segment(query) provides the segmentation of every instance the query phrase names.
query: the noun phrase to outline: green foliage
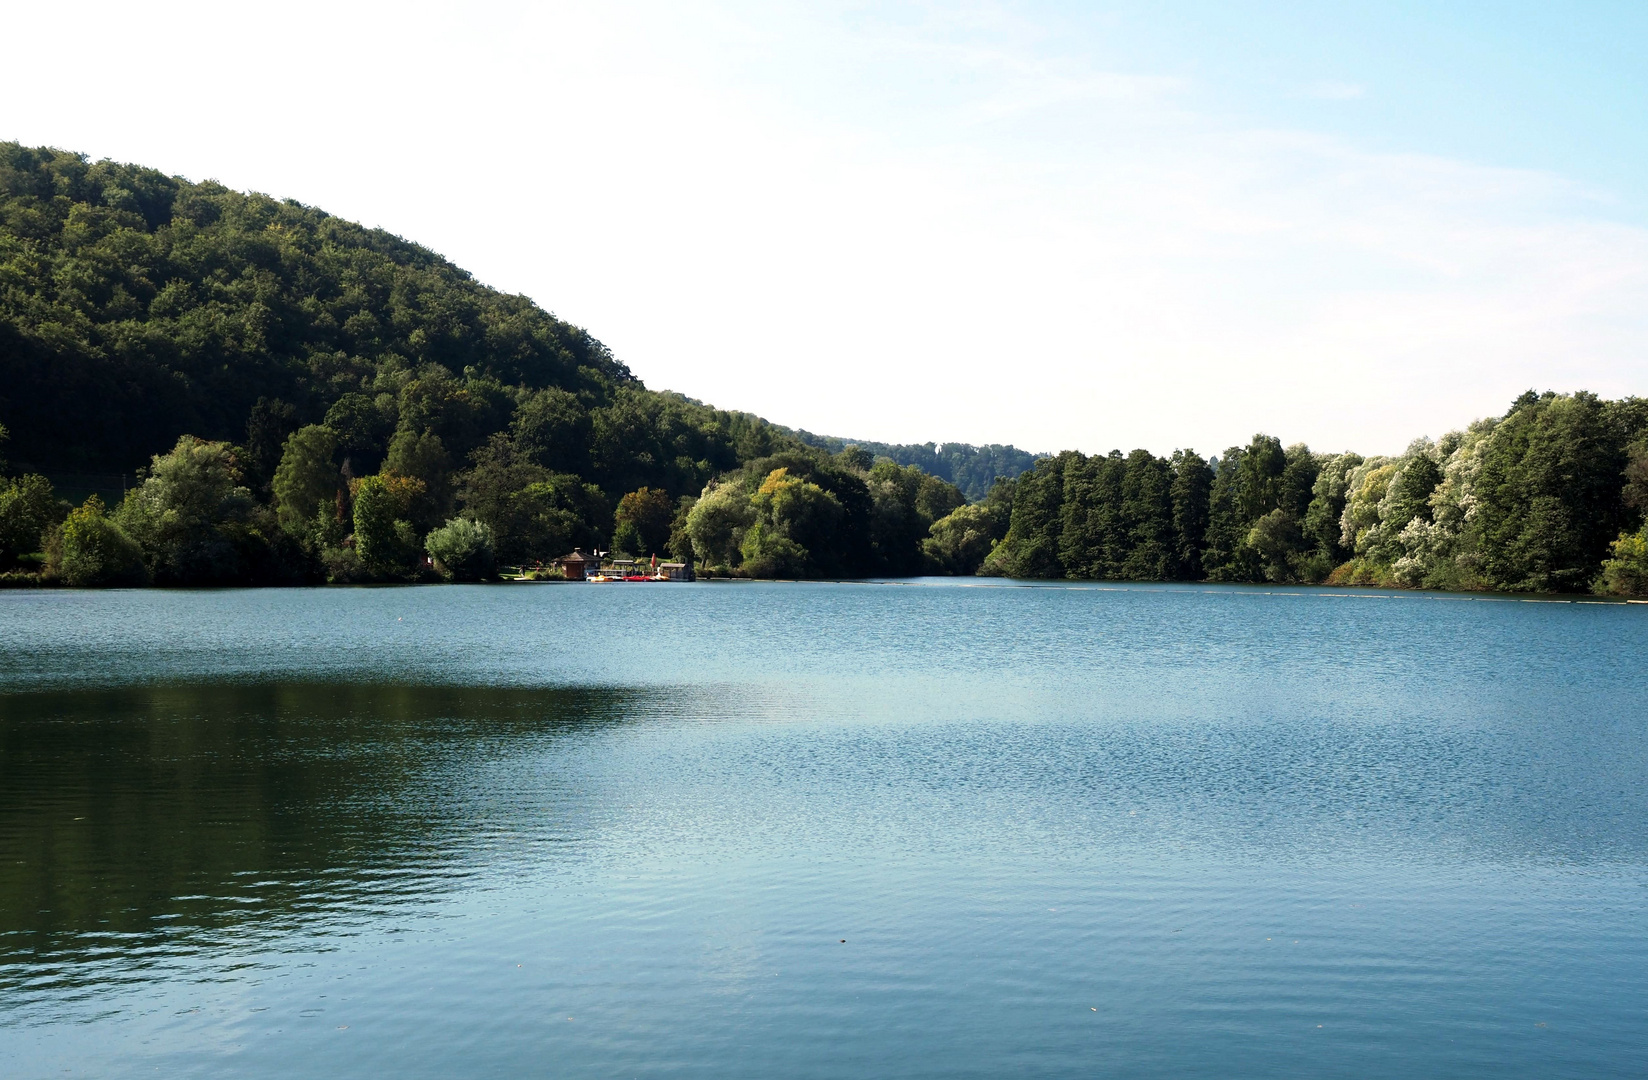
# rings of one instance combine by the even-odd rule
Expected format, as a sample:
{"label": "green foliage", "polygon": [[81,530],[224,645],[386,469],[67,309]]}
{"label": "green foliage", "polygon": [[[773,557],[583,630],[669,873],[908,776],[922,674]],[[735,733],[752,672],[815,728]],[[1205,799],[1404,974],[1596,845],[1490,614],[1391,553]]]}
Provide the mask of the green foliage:
{"label": "green foliage", "polygon": [[1203,575],[1202,554],[1210,518],[1211,494],[1214,472],[1205,460],[1190,450],[1177,450],[1169,461],[1173,476],[1170,491],[1173,510],[1172,531],[1174,573],[1170,576],[1182,580],[1199,580]]}
{"label": "green foliage", "polygon": [[795,435],[804,443],[839,456],[850,448],[865,456],[848,467],[867,473],[876,460],[885,459],[901,466],[914,466],[926,474],[954,485],[968,501],[984,499],[997,479],[1012,480],[1032,468],[1040,456],[1007,445],[995,444],[980,446],[957,443],[892,444],[847,440],[799,431]]}
{"label": "green foliage", "polygon": [[712,567],[735,568],[741,563],[744,534],[755,522],[755,510],[747,493],[736,483],[711,482],[698,499],[687,516],[686,533],[697,559]]}
{"label": "green foliage", "polygon": [[448,520],[442,527],[430,532],[425,540],[425,549],[431,557],[437,570],[448,579],[460,581],[479,581],[491,578],[495,570],[495,562],[492,530],[486,524],[466,518],[459,517]]}
{"label": "green foliage", "polygon": [[1021,578],[1060,578],[1065,576],[1065,568],[1060,558],[1066,468],[1079,468],[1086,463],[1082,455],[1072,451],[1038,461],[1033,469],[1019,477],[1015,486],[1010,526],[1006,536],[993,550],[981,570],[988,575]]}
{"label": "green foliage", "polygon": [[183,436],[169,453],[155,456],[143,483],[130,491],[112,518],[124,533],[139,544],[149,574],[158,584],[191,585],[292,582],[306,578],[311,572],[306,560],[279,526],[273,513],[258,504],[243,483],[238,459],[232,446]]}
{"label": "green foliage", "polygon": [[279,522],[291,535],[308,539],[313,533],[317,515],[323,508],[330,508],[346,484],[336,462],[340,440],[332,428],[320,425],[310,425],[293,432],[286,440],[280,460],[273,475],[272,488]]}
{"label": "green foliage", "polygon": [[788,467],[778,467],[766,477],[751,500],[756,517],[740,548],[745,568],[755,577],[806,577],[828,572],[832,542],[840,529],[845,513],[839,498],[816,483],[789,474]]}
{"label": "green foliage", "polygon": [[671,518],[667,546],[668,553],[675,560],[689,563],[695,560],[693,543],[688,528],[691,513],[698,500],[691,495],[678,498]]}
{"label": "green foliage", "polygon": [[[928,528],[962,502],[954,487],[920,474],[884,476],[870,494],[872,460],[833,461],[757,417],[714,409],[680,395],[647,391],[594,339],[518,298],[496,294],[426,249],[303,206],[56,151],[0,143],[0,423],[10,424],[29,457],[60,469],[121,470],[180,441],[218,446],[245,439],[228,468],[235,479],[187,497],[152,489],[121,508],[118,519],[141,545],[158,581],[199,583],[327,574],[337,581],[408,575],[420,546],[409,541],[458,513],[492,527],[499,556],[523,563],[609,542],[619,524],[624,545],[686,553],[695,545],[690,502],[718,477],[737,487],[768,536],[802,546],[786,571],[827,574],[919,571]],[[808,518],[789,496],[756,504],[763,479],[778,467],[829,496],[840,510]],[[359,507],[347,485],[378,473],[419,481],[387,505],[375,481]],[[657,492],[650,513],[615,522],[606,492]],[[1002,455],[951,446],[926,451],[934,462],[995,461]],[[724,565],[742,562],[745,524],[715,542]]]}
{"label": "green foliage", "polygon": [[[888,459],[872,464],[864,478],[871,500],[871,520],[870,543],[876,572],[884,575],[903,576],[918,574],[927,568],[924,546],[934,522],[948,514],[964,502],[961,492],[953,486],[912,466],[899,466]],[[856,470],[863,457],[847,453],[840,460],[842,466]]]}
{"label": "green foliage", "polygon": [[625,495],[620,499],[616,510],[613,546],[615,550],[643,558],[667,550],[676,509],[675,501],[663,490],[642,487]]}
{"label": "green foliage", "polygon": [[438,435],[428,428],[418,432],[403,427],[391,440],[383,466],[383,472],[416,480],[421,485],[405,509],[405,515],[416,529],[424,530],[441,520],[451,507],[453,496],[452,460]]}
{"label": "green foliage", "polygon": [[835,456],[838,463],[845,467],[858,472],[867,473],[876,464],[876,457],[872,452],[853,443],[841,449]]}
{"label": "green foliage", "polygon": [[1526,394],[1496,428],[1483,453],[1480,473],[1475,481],[1476,513],[1474,523],[1484,573],[1503,588],[1520,591],[1570,591],[1588,588],[1625,521],[1621,480],[1628,462],[1626,415],[1593,395],[1581,392],[1568,397]]}
{"label": "green foliage", "polygon": [[998,479],[982,502],[960,506],[930,526],[929,536],[924,542],[924,552],[931,567],[942,574],[976,575],[997,543],[1006,536],[1011,521],[1014,487],[1011,481]]}
{"label": "green foliage", "polygon": [[245,471],[251,486],[266,490],[281,459],[286,438],[300,426],[297,411],[294,406],[278,399],[260,397],[252,407],[246,426],[245,457]]}
{"label": "green foliage", "polygon": [[1343,518],[1348,498],[1350,472],[1365,461],[1361,456],[1353,453],[1326,456],[1321,462],[1302,524],[1303,538],[1314,550],[1302,560],[1302,578],[1307,581],[1320,581],[1352,553],[1343,544]]}
{"label": "green foliage", "polygon": [[589,411],[575,394],[556,388],[549,388],[524,395],[512,421],[511,432],[515,443],[531,461],[554,472],[582,474],[590,470],[590,452],[593,424]]}
{"label": "green foliage", "polygon": [[1627,464],[1624,471],[1625,483],[1622,493],[1622,500],[1625,507],[1640,514],[1648,512],[1648,442],[1639,437],[1627,447]]}
{"label": "green foliage", "polygon": [[419,480],[390,474],[381,474],[363,478],[355,483],[353,493],[354,552],[364,573],[378,578],[403,579],[416,575],[421,547],[409,517],[414,503],[424,497],[423,483]]}
{"label": "green foliage", "polygon": [[142,584],[147,578],[143,555],[138,545],[107,516],[101,499],[94,495],[82,506],[71,511],[48,543],[48,573],[75,587],[92,587]]}
{"label": "green foliage", "polygon": [[[1246,447],[1230,447],[1218,463],[1210,493],[1209,524],[1203,566],[1210,581],[1292,581],[1325,571],[1324,561],[1306,558],[1307,534],[1305,527],[1322,466],[1318,458],[1300,443],[1284,449],[1278,438],[1257,433]],[[1254,546],[1254,541],[1262,538],[1267,546],[1263,553]],[[1286,543],[1286,553],[1276,545]],[[1262,520],[1265,527],[1255,533]]]}
{"label": "green foliage", "polygon": [[1265,579],[1274,582],[1287,582],[1297,580],[1300,575],[1300,565],[1307,550],[1298,520],[1288,510],[1277,508],[1266,513],[1256,521],[1245,539],[1245,545],[1257,556]]}
{"label": "green foliage", "polygon": [[743,566],[751,576],[770,579],[794,579],[808,576],[811,566],[807,549],[778,530],[774,525],[759,517],[746,533],[740,549]]}
{"label": "green foliage", "polygon": [[1166,460],[1141,449],[1124,456],[1118,450],[1100,458],[1069,452],[1041,461],[1015,483],[1011,501],[1011,522],[1004,537],[987,558],[981,572],[1009,576],[1141,580],[1173,580],[1194,575],[1200,565],[1214,479],[1205,461],[1191,451],[1179,451]]}
{"label": "green foliage", "polygon": [[50,482],[43,476],[30,474],[14,479],[0,478],[0,569],[16,563],[21,557],[41,550],[44,531],[59,521],[62,516]]}
{"label": "green foliage", "polygon": [[1635,533],[1623,533],[1611,546],[1611,557],[1604,562],[1595,589],[1599,594],[1629,596],[1648,596],[1648,526]]}
{"label": "green foliage", "polygon": [[985,572],[1018,576],[1237,581],[1361,581],[1415,587],[1635,591],[1648,497],[1648,400],[1603,401],[1590,393],[1522,395],[1506,413],[1387,458],[1316,454],[1263,433],[1208,462],[1191,452],[1036,457],[1006,446],[847,444],[642,387],[595,339],[519,298],[489,290],[429,250],[300,205],[47,149],[0,143],[0,443],[39,470],[122,472],[154,455],[146,476],[111,516],[88,503],[69,526],[39,476],[0,482],[0,565],[31,557],[45,528],[48,564],[83,581],[130,580],[130,544],[156,584],[276,582],[418,576],[424,532],[489,531],[496,556],[524,564],[612,541],[641,555],[665,550],[741,574],[799,576]]}
{"label": "green foliage", "polygon": [[[698,557],[714,568],[737,569],[754,576],[858,576],[882,572],[874,544],[876,508],[868,476],[854,468],[852,463],[809,450],[787,450],[752,462],[708,487],[687,514],[682,529]],[[910,536],[911,558],[919,563],[926,524],[919,534]],[[902,499],[901,480],[888,474],[883,478],[899,491],[883,491],[883,499]],[[909,494],[913,502],[921,501],[920,484]],[[942,503],[947,497],[928,494]]]}
{"label": "green foliage", "polygon": [[368,475],[378,470],[387,450],[389,439],[397,427],[399,411],[395,396],[385,391],[374,395],[352,392],[341,395],[326,411],[324,425],[338,437],[343,467],[350,476]]}
{"label": "green foliage", "polygon": [[596,548],[610,529],[611,508],[600,489],[571,474],[552,472],[523,453],[516,440],[497,432],[471,456],[475,466],[464,474],[458,497],[466,515],[486,524],[493,531],[498,558],[505,563],[520,565],[550,560],[578,547]]}
{"label": "green foliage", "polygon": [[[292,402],[303,415],[317,416],[343,393],[439,370],[451,382],[468,369],[490,387],[556,387],[599,394],[632,381],[627,371],[585,332],[548,316],[525,299],[490,291],[427,249],[303,206],[111,162],[90,163],[79,155],[3,142],[0,146],[0,388],[0,416],[33,460],[108,471],[129,467],[188,431],[217,441],[239,437],[258,398]],[[438,377],[410,394],[450,451],[467,454],[509,396],[465,386],[458,396]]]}

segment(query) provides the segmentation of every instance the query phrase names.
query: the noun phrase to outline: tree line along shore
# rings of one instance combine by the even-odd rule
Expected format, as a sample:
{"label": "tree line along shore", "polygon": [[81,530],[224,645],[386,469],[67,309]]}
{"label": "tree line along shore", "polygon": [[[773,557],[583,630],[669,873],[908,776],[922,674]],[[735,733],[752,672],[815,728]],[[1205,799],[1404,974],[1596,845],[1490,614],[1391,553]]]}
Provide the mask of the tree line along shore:
{"label": "tree line along shore", "polygon": [[[301,205],[56,150],[0,142],[0,416],[11,466],[0,465],[0,582],[11,585],[198,585],[490,579],[500,565],[543,565],[577,547],[693,561],[708,575],[795,578],[969,574],[1103,580],[1327,583],[1530,592],[1648,593],[1648,400],[1528,392],[1505,412],[1387,458],[1317,452],[1264,435],[1205,459],[1193,452],[1036,456],[1005,446],[851,444],[644,387],[599,341],[521,298],[489,289],[427,249]],[[61,500],[46,474],[133,473],[124,495]]]}

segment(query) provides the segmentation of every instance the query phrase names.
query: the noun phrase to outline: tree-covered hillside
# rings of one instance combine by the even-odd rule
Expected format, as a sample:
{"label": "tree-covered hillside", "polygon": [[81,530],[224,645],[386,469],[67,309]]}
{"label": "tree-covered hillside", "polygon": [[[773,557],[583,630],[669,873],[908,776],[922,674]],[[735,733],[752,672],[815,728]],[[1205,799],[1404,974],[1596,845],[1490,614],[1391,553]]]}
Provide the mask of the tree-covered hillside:
{"label": "tree-covered hillside", "polygon": [[186,431],[209,439],[240,439],[258,398],[278,399],[295,409],[295,419],[316,420],[344,393],[398,394],[411,381],[435,382],[417,396],[433,406],[464,397],[469,427],[482,426],[511,390],[564,389],[599,405],[635,381],[598,341],[518,298],[496,293],[424,248],[301,205],[180,180],[146,168],[86,160],[68,153],[0,143],[0,416],[28,463],[114,471],[135,468]]}
{"label": "tree-covered hillside", "polygon": [[[0,143],[0,444],[15,468],[0,463],[0,580],[18,584],[200,584],[488,578],[498,564],[534,565],[581,546],[692,559],[709,571],[762,578],[985,573],[1029,578],[1338,583],[1552,592],[1648,593],[1648,400],[1527,393],[1505,413],[1388,458],[1318,453],[1265,434],[1206,460],[1194,452],[1033,456],[1009,446],[847,444],[646,388],[594,338],[520,298],[492,291],[428,250],[301,205],[54,150]],[[73,506],[59,498],[46,474],[137,471],[129,486]]]}
{"label": "tree-covered hillside", "polygon": [[[677,503],[756,460],[786,453],[821,470],[831,455],[754,416],[714,409],[680,395],[649,391],[594,338],[518,297],[491,290],[428,250],[299,204],[59,151],[0,143],[0,417],[15,465],[24,473],[147,472],[123,504],[69,519],[55,535],[123,537],[143,552],[143,577],[162,582],[410,577],[426,551],[425,537],[453,515],[484,524],[497,557],[520,563],[552,558],[572,544],[626,544],[632,554],[666,553],[685,536],[673,521]],[[813,541],[863,553],[856,560],[820,556],[794,565],[858,573],[919,563],[926,523],[904,553],[889,561],[879,536],[813,536]],[[32,551],[42,489],[38,474],[3,561]],[[870,497],[872,461],[855,468],[837,462],[851,482],[831,498]],[[843,527],[870,530],[881,516],[842,517]]]}

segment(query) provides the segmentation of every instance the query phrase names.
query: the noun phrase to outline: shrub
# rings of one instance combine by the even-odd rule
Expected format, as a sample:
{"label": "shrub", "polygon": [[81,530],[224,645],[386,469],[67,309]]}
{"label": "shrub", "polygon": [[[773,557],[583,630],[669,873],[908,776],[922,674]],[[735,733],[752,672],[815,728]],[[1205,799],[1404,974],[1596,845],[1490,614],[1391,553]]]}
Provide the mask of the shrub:
{"label": "shrub", "polygon": [[484,523],[461,517],[448,520],[443,526],[430,532],[425,541],[425,548],[442,574],[450,579],[464,581],[482,580],[493,576],[495,566],[492,530]]}
{"label": "shrub", "polygon": [[106,515],[101,499],[93,495],[79,508],[72,511],[48,543],[48,572],[74,586],[83,587],[142,584],[147,578],[140,547]]}

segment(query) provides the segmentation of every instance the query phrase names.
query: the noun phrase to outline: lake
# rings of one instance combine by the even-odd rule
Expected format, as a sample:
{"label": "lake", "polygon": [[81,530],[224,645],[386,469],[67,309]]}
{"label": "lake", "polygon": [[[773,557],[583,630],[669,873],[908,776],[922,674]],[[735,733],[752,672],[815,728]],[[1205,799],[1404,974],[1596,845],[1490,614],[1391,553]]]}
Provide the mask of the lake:
{"label": "lake", "polygon": [[1184,586],[1019,586],[975,582],[479,586],[302,590],[0,592],[0,1056],[6,1076],[363,1077],[1642,1077],[1648,1060],[1648,607],[1340,590]]}

